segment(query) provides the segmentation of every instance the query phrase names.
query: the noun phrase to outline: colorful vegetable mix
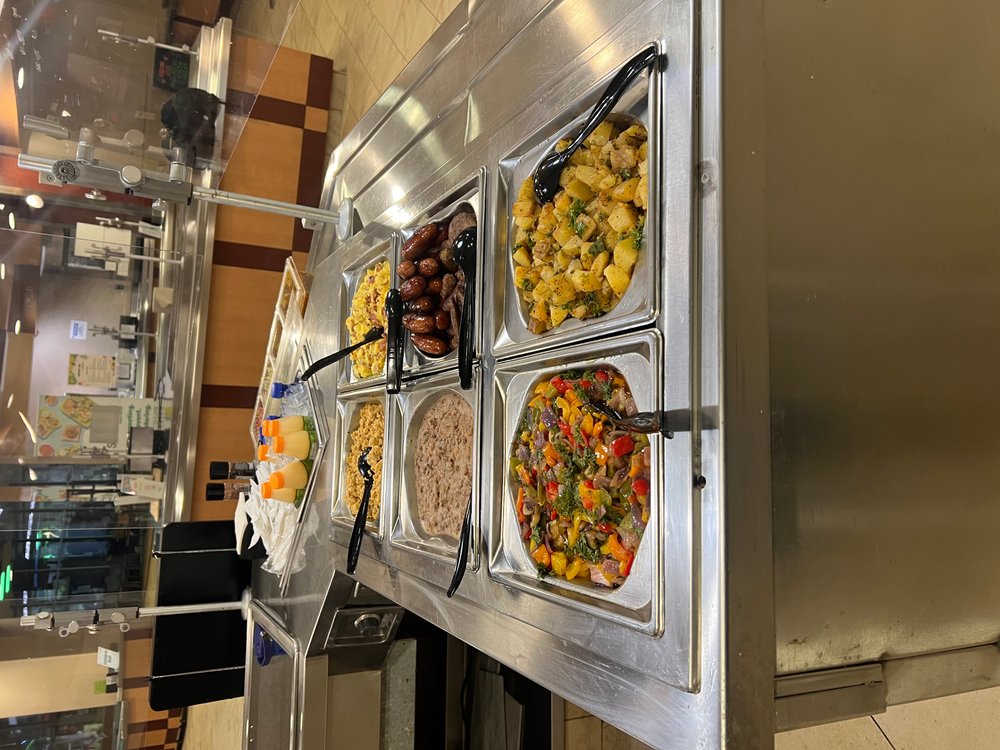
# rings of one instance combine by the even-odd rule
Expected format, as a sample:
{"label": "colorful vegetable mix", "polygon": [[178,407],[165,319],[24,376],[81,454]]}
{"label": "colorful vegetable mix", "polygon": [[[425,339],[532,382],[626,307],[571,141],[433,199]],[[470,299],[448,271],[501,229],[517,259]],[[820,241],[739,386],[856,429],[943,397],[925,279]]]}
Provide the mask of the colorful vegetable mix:
{"label": "colorful vegetable mix", "polygon": [[517,491],[516,507],[522,538],[527,541],[540,576],[553,574],[571,580],[582,576],[601,586],[615,588],[628,578],[649,514],[650,469],[649,442],[645,435],[621,431],[588,405],[603,402],[622,413],[634,414],[637,410],[624,379],[612,369],[602,368],[583,372],[565,372],[537,384],[513,441],[510,467]]}

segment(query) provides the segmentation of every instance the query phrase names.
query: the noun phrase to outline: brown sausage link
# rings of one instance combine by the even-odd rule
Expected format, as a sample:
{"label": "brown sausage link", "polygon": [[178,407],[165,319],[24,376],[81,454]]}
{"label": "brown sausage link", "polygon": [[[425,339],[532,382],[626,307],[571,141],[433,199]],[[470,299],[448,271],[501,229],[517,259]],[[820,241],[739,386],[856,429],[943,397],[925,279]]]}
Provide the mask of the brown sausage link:
{"label": "brown sausage link", "polygon": [[425,295],[411,301],[409,306],[411,311],[424,313],[431,312],[438,306],[436,300],[429,296]]}
{"label": "brown sausage link", "polygon": [[415,333],[411,335],[411,340],[415,347],[427,354],[434,356],[439,356],[447,353],[449,349],[447,343],[438,337],[432,335]]}
{"label": "brown sausage link", "polygon": [[420,228],[404,243],[401,251],[402,257],[406,260],[410,260],[415,261],[422,257],[428,248],[432,246],[433,242],[438,236],[439,230],[437,226],[433,224],[429,224]]}
{"label": "brown sausage link", "polygon": [[408,302],[415,299],[423,294],[427,284],[427,280],[421,276],[413,276],[402,283],[399,289],[401,301]]}
{"label": "brown sausage link", "polygon": [[453,253],[451,247],[446,247],[439,253],[439,261],[447,270],[453,272],[457,271],[458,267],[457,263],[453,259]]}
{"label": "brown sausage link", "polygon": [[442,278],[438,276],[429,279],[426,291],[430,294],[439,294],[442,289]]}
{"label": "brown sausage link", "polygon": [[433,277],[438,274],[440,267],[439,261],[433,258],[423,258],[418,265],[419,274],[425,277]]}
{"label": "brown sausage link", "polygon": [[448,312],[441,309],[438,309],[434,314],[435,325],[437,329],[443,331],[448,330],[451,323],[451,317]]}
{"label": "brown sausage link", "polygon": [[436,324],[435,317],[428,314],[418,313],[409,313],[403,316],[402,322],[404,327],[412,332],[420,334],[431,333],[435,328]]}
{"label": "brown sausage link", "polygon": [[435,244],[439,244],[443,242],[448,238],[449,232],[449,224],[450,223],[446,222],[439,225],[439,230],[437,235]]}
{"label": "brown sausage link", "polygon": [[416,264],[412,261],[408,260],[403,260],[397,267],[397,274],[404,279],[407,279],[415,275],[417,268]]}

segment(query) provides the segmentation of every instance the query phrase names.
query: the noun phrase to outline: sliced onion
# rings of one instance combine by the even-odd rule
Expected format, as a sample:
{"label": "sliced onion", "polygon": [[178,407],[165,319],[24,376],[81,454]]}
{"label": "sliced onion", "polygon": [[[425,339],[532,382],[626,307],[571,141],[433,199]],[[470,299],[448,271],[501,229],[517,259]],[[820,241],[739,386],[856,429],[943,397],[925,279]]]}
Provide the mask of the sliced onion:
{"label": "sliced onion", "polygon": [[642,510],[638,503],[631,503],[631,514],[634,527],[639,531],[645,531],[646,524],[642,519]]}
{"label": "sliced onion", "polygon": [[629,473],[628,468],[622,468],[617,470],[611,481],[611,485],[616,488],[620,487],[627,477]]}
{"label": "sliced onion", "polygon": [[548,406],[541,412],[541,420],[547,427],[552,428],[558,426],[558,419],[553,411]]}
{"label": "sliced onion", "polygon": [[626,414],[629,416],[632,416],[638,413],[637,405],[633,397],[629,396],[626,400],[625,405]]}

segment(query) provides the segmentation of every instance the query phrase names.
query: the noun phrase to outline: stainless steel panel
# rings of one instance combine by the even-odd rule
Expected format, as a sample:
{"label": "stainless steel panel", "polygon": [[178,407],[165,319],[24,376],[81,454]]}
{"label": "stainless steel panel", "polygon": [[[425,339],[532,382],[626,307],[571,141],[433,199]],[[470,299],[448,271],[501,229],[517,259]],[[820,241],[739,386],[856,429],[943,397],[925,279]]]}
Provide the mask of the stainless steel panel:
{"label": "stainless steel panel", "polygon": [[1000,533],[1000,401],[996,394],[1000,371],[1000,232],[995,198],[1000,194],[1000,142],[991,123],[1000,122],[1000,99],[982,94],[1000,86],[1000,4],[930,2],[810,6],[767,1],[765,7],[767,54],[767,214],[769,255],[775,595],[777,671],[787,673],[996,642],[1000,629],[1000,563],[996,541]]}
{"label": "stainless steel panel", "polygon": [[[473,212],[480,227],[477,231],[476,250],[476,285],[475,302],[478,308],[482,307],[482,286],[484,255],[484,230],[481,226],[487,174],[485,168],[480,168],[476,175],[420,213],[403,229],[399,247],[419,228],[429,223],[447,220],[462,212]],[[404,345],[404,363],[403,377],[414,377],[418,375],[457,367],[458,353],[456,349],[441,357],[431,357],[416,349],[411,343],[410,336],[406,334]],[[482,312],[477,308],[474,319],[475,334],[474,339],[474,357],[478,359],[482,334]],[[393,268],[393,285],[398,287],[401,282]]]}
{"label": "stainless steel panel", "polygon": [[[526,405],[533,396],[536,384],[566,370],[584,370],[607,364],[625,378],[639,411],[651,411],[659,408],[662,376],[658,363],[661,356],[659,334],[653,331],[515,360],[497,366],[493,386],[493,428],[488,461],[490,481],[484,496],[491,499],[490,556],[490,573],[508,585],[555,602],[568,609],[611,620],[654,636],[660,632],[663,583],[662,517],[669,512],[669,502],[664,493],[659,469],[663,438],[658,435],[649,435],[653,468],[651,474],[650,518],[638,550],[631,574],[622,586],[615,590],[602,589],[588,581],[570,581],[554,576],[539,580],[535,563],[522,540],[514,505],[516,494],[513,488],[508,464],[513,437],[521,422]],[[562,623],[529,621],[535,627],[558,632]]]}
{"label": "stainless steel panel", "polygon": [[[392,525],[391,544],[427,555],[447,558],[452,566],[457,555],[458,539],[450,536],[431,536],[424,531],[420,521],[413,470],[418,433],[426,411],[440,397],[449,393],[459,395],[468,403],[473,412],[474,430],[470,438],[470,449],[473,453],[472,476],[473,497],[472,530],[467,566],[473,570],[478,569],[482,495],[479,491],[481,470],[480,452],[482,425],[481,398],[482,373],[478,367],[473,368],[473,389],[462,391],[457,370],[433,375],[404,383],[397,397],[400,425],[399,460],[393,478],[393,491],[396,513]],[[421,570],[407,570],[419,576]]]}
{"label": "stainless steel panel", "polygon": [[[350,345],[350,337],[346,325],[354,297],[366,273],[381,261],[389,265],[389,286],[393,287],[398,256],[399,244],[397,234],[380,225],[373,225],[366,228],[352,239],[338,256],[342,288],[340,296],[341,308],[339,325],[343,329],[341,339],[343,348]],[[362,378],[356,374],[352,359],[348,357],[333,366],[340,370],[339,388],[344,391],[354,388],[364,388],[385,381],[385,365],[380,374]],[[320,358],[326,354],[317,352],[316,359]]]}
{"label": "stainless steel panel", "polygon": [[619,303],[602,317],[580,321],[570,316],[556,329],[537,335],[528,331],[528,308],[513,282],[512,243],[515,231],[511,210],[523,181],[531,177],[541,160],[561,138],[573,136],[579,131],[594,105],[607,86],[607,79],[595,84],[584,96],[501,159],[496,201],[496,235],[494,239],[494,312],[493,353],[499,359],[523,352],[549,348],[568,341],[577,341],[637,326],[653,320],[657,313],[660,286],[659,259],[660,255],[658,213],[660,176],[658,167],[661,136],[657,70],[655,65],[651,74],[644,74],[625,92],[609,119],[618,123],[622,129],[636,123],[644,125],[648,131],[649,199],[646,221],[649,240],[645,240],[632,275],[632,281]]}
{"label": "stainless steel panel", "polygon": [[386,535],[393,512],[393,478],[395,470],[398,421],[395,400],[391,398],[379,386],[375,386],[341,395],[336,404],[338,431],[333,447],[334,465],[338,467],[334,488],[332,514],[334,526],[331,538],[335,539],[336,526],[345,527],[348,540],[356,518],[346,502],[346,472],[350,470],[357,471],[357,466],[348,466],[350,433],[358,428],[361,408],[370,403],[381,403],[384,411],[383,444],[383,457],[379,516],[374,519],[368,518],[366,524],[366,535],[375,541],[374,546],[362,545],[362,552],[378,557],[382,539]]}

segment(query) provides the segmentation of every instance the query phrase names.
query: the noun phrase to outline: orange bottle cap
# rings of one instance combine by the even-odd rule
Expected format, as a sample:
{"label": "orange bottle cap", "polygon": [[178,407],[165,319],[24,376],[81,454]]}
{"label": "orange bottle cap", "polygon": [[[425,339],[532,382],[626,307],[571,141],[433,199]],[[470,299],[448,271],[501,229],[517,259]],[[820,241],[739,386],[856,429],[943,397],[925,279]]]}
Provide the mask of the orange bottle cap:
{"label": "orange bottle cap", "polygon": [[263,498],[268,499],[272,497],[273,489],[269,483],[265,483],[261,485],[261,494]]}
{"label": "orange bottle cap", "polygon": [[284,453],[285,441],[284,436],[278,435],[273,438],[272,446],[275,453]]}
{"label": "orange bottle cap", "polygon": [[259,461],[266,461],[268,457],[268,446],[263,444],[258,447],[257,456]]}
{"label": "orange bottle cap", "polygon": [[285,484],[284,476],[278,472],[273,472],[270,477],[270,484],[273,489],[282,489]]}
{"label": "orange bottle cap", "polygon": [[277,420],[266,420],[263,425],[263,431],[264,435],[269,437],[274,436],[277,432]]}

